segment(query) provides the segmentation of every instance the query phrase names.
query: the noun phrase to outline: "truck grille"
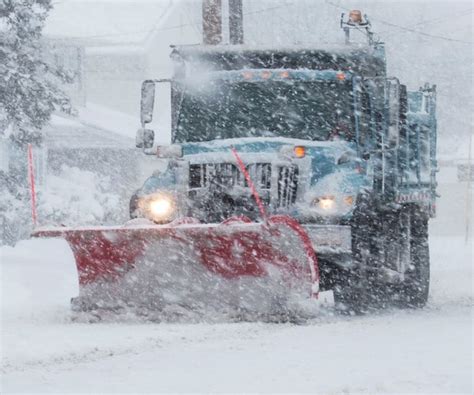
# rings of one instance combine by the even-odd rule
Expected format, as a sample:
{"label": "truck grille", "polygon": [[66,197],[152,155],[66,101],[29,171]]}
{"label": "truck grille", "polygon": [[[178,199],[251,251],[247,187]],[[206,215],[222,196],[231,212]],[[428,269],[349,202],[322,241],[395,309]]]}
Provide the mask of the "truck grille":
{"label": "truck grille", "polygon": [[297,195],[298,180],[299,174],[299,170],[297,166],[287,166],[285,167],[279,167],[278,172],[278,199],[277,203],[278,207],[282,207],[286,208],[290,206],[295,203]]}
{"label": "truck grille", "polygon": [[[258,163],[252,164],[247,166],[247,170],[253,182],[256,184],[257,188],[268,190],[270,190],[271,186],[271,180],[272,168],[270,163]],[[246,180],[244,185],[248,186]]]}
{"label": "truck grille", "polygon": [[[288,208],[296,202],[297,195],[299,171],[298,167],[294,165],[286,166],[279,166],[272,169],[271,163],[255,163],[245,166],[248,172],[257,189],[263,191],[268,191],[270,194],[272,183],[272,170],[277,172],[277,195],[276,206],[282,208]],[[249,187],[244,176],[236,165],[231,163],[205,163],[203,164],[191,164],[189,168],[189,187],[191,190],[208,188],[212,185],[231,188],[236,186],[245,187]]]}
{"label": "truck grille", "polygon": [[[231,163],[220,163],[216,164],[191,164],[189,168],[189,185],[190,189],[203,188],[207,188],[212,184],[217,184],[224,187],[232,187],[237,186],[248,187],[245,177],[237,166]],[[252,180],[258,189],[270,190],[271,186],[271,179],[272,169],[270,163],[254,163],[246,166],[248,172]]]}

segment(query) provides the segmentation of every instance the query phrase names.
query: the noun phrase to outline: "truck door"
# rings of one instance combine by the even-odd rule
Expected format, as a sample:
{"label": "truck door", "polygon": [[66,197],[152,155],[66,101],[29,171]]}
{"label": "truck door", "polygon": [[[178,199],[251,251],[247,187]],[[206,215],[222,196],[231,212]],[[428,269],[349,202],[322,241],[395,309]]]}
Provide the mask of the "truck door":
{"label": "truck door", "polygon": [[400,84],[397,78],[375,78],[367,81],[366,85],[369,92],[371,112],[372,145],[371,156],[372,165],[374,170],[374,191],[386,199],[394,199],[398,181],[398,150],[400,139],[400,128],[401,124],[400,111]]}
{"label": "truck door", "polygon": [[435,178],[437,165],[435,157],[436,151],[436,120],[435,116],[436,100],[436,92],[435,87],[426,86],[415,92],[409,92],[409,103],[410,111],[408,115],[406,137],[403,141],[401,153],[401,157],[403,160],[403,177],[402,184],[408,188],[430,188],[434,191],[436,182]]}

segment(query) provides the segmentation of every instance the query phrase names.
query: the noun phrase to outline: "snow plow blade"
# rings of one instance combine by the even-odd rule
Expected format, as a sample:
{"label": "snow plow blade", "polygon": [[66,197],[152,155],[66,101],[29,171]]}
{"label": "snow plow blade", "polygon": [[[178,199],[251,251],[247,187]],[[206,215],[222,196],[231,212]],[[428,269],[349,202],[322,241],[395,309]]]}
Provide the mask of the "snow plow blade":
{"label": "snow plow blade", "polygon": [[57,237],[66,239],[75,257],[79,280],[80,292],[78,298],[74,298],[73,309],[77,311],[86,311],[98,309],[126,309],[131,307],[159,311],[164,311],[171,306],[193,311],[229,310],[229,306],[242,310],[264,313],[283,300],[287,302],[295,297],[308,299],[317,295],[319,287],[319,277],[317,259],[308,236],[298,222],[287,216],[271,216],[266,224],[252,222],[244,217],[231,218],[220,224],[200,224],[190,219],[167,225],[127,225],[118,227],[62,228],[45,228],[36,230],[32,236],[46,238]]}

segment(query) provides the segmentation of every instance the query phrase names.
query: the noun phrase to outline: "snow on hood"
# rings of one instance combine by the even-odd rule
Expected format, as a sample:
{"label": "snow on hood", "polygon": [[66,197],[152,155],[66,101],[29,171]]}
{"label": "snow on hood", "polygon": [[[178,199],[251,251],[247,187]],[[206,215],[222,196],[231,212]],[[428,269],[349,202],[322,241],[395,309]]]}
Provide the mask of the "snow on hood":
{"label": "snow on hood", "polygon": [[204,142],[182,143],[184,155],[195,154],[209,152],[221,152],[230,151],[231,147],[235,147],[237,151],[246,153],[255,152],[270,153],[279,152],[283,146],[305,146],[308,150],[308,155],[313,150],[328,150],[341,154],[346,151],[353,149],[352,143],[344,141],[311,141],[299,139],[280,137],[249,137],[247,138],[240,138],[216,140]]}

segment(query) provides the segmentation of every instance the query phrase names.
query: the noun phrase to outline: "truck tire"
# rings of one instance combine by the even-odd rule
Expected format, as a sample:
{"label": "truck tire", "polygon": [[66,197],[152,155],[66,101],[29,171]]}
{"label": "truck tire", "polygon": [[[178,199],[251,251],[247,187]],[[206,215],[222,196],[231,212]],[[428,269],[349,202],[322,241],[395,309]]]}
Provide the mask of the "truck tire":
{"label": "truck tire", "polygon": [[410,264],[405,273],[405,278],[398,296],[398,303],[400,307],[419,308],[425,306],[428,299],[430,280],[430,262],[428,236],[428,215],[422,211],[420,207],[414,206],[410,208]]}
{"label": "truck tire", "polygon": [[370,264],[371,257],[374,252],[374,241],[377,236],[377,217],[372,203],[368,195],[361,195],[358,200],[356,209],[354,213],[351,225],[352,241],[352,258],[355,264],[353,269],[341,271],[338,276],[338,279],[333,289],[333,294],[336,310],[342,314],[355,315],[364,314],[373,308],[373,302],[376,298],[378,291],[367,269]]}
{"label": "truck tire", "polygon": [[[343,314],[362,314],[373,310],[387,307],[394,304],[402,308],[422,308],[428,300],[430,277],[430,269],[428,235],[428,215],[419,207],[409,204],[398,211],[372,216],[355,214],[353,228],[353,258],[356,264],[355,269],[342,273],[333,291],[336,308]],[[403,254],[407,260],[404,280],[401,284],[391,284],[380,280],[373,271],[367,269],[380,267],[394,269],[394,264]]]}
{"label": "truck tire", "polygon": [[364,284],[365,280],[353,272],[347,272],[343,280],[337,283],[333,289],[333,294],[336,311],[344,315],[359,315],[367,313],[370,309],[370,306],[367,300],[367,293]]}

